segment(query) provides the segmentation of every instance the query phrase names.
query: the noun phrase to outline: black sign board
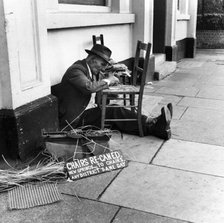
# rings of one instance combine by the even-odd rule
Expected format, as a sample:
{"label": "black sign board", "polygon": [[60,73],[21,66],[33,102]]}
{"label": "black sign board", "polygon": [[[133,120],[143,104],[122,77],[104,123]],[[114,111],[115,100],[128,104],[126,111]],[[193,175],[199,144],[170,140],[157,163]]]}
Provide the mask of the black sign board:
{"label": "black sign board", "polygon": [[68,175],[71,180],[75,180],[86,177],[99,174],[102,173],[107,172],[126,167],[127,166],[127,162],[124,158],[120,151],[115,150],[117,151],[111,151],[111,152],[98,155],[86,158],[80,159],[75,160],[71,162],[67,162],[65,167],[66,167],[68,174]]}

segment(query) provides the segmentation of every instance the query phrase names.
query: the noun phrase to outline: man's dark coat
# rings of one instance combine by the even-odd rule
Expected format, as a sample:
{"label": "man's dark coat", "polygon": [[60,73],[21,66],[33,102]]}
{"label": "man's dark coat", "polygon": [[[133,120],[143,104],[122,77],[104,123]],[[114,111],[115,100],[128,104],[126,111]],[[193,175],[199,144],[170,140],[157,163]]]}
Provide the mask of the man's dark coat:
{"label": "man's dark coat", "polygon": [[57,94],[59,105],[59,112],[60,126],[62,127],[72,122],[75,123],[77,123],[80,116],[85,110],[91,98],[91,94],[100,90],[108,88],[107,82],[101,81],[95,81],[91,79],[85,59],[76,62],[68,68],[63,77],[60,86],[60,90]]}

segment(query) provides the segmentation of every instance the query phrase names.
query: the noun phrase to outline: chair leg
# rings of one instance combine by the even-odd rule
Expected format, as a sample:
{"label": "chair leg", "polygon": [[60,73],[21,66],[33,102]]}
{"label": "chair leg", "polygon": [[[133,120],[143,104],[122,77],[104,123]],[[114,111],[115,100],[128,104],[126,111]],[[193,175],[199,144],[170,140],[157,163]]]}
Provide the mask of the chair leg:
{"label": "chair leg", "polygon": [[104,129],[105,123],[106,108],[107,95],[105,94],[103,94],[102,97],[102,107],[101,122],[101,129]]}
{"label": "chair leg", "polygon": [[126,105],[126,94],[123,94],[123,103],[125,107]]}
{"label": "chair leg", "polygon": [[[136,105],[135,104],[135,94],[130,94],[130,105],[132,106]],[[131,109],[132,112],[135,112],[135,108],[133,107]]]}
{"label": "chair leg", "polygon": [[137,113],[138,118],[138,122],[139,136],[142,137],[144,136],[142,124],[142,120],[141,115],[142,117],[141,112],[138,111],[138,115]]}

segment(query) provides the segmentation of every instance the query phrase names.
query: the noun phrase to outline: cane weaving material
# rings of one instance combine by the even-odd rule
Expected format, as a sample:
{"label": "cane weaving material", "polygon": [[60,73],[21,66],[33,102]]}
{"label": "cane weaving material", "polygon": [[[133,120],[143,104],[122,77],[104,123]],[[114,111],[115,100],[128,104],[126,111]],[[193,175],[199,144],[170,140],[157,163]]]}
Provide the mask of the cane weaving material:
{"label": "cane weaving material", "polygon": [[61,195],[58,191],[56,184],[46,183],[40,183],[36,184],[27,184],[20,186],[17,187],[12,190],[8,191],[8,201],[9,209],[22,209],[43,205],[53,203],[61,200]]}

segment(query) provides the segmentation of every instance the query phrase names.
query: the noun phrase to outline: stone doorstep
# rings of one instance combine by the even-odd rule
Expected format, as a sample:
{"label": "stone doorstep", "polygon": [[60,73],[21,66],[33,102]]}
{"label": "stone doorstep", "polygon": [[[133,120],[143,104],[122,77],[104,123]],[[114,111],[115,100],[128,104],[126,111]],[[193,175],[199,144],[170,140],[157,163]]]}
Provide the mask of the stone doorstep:
{"label": "stone doorstep", "polygon": [[165,54],[160,53],[156,53],[154,54],[155,58],[155,67],[156,67],[165,62],[166,58]]}

